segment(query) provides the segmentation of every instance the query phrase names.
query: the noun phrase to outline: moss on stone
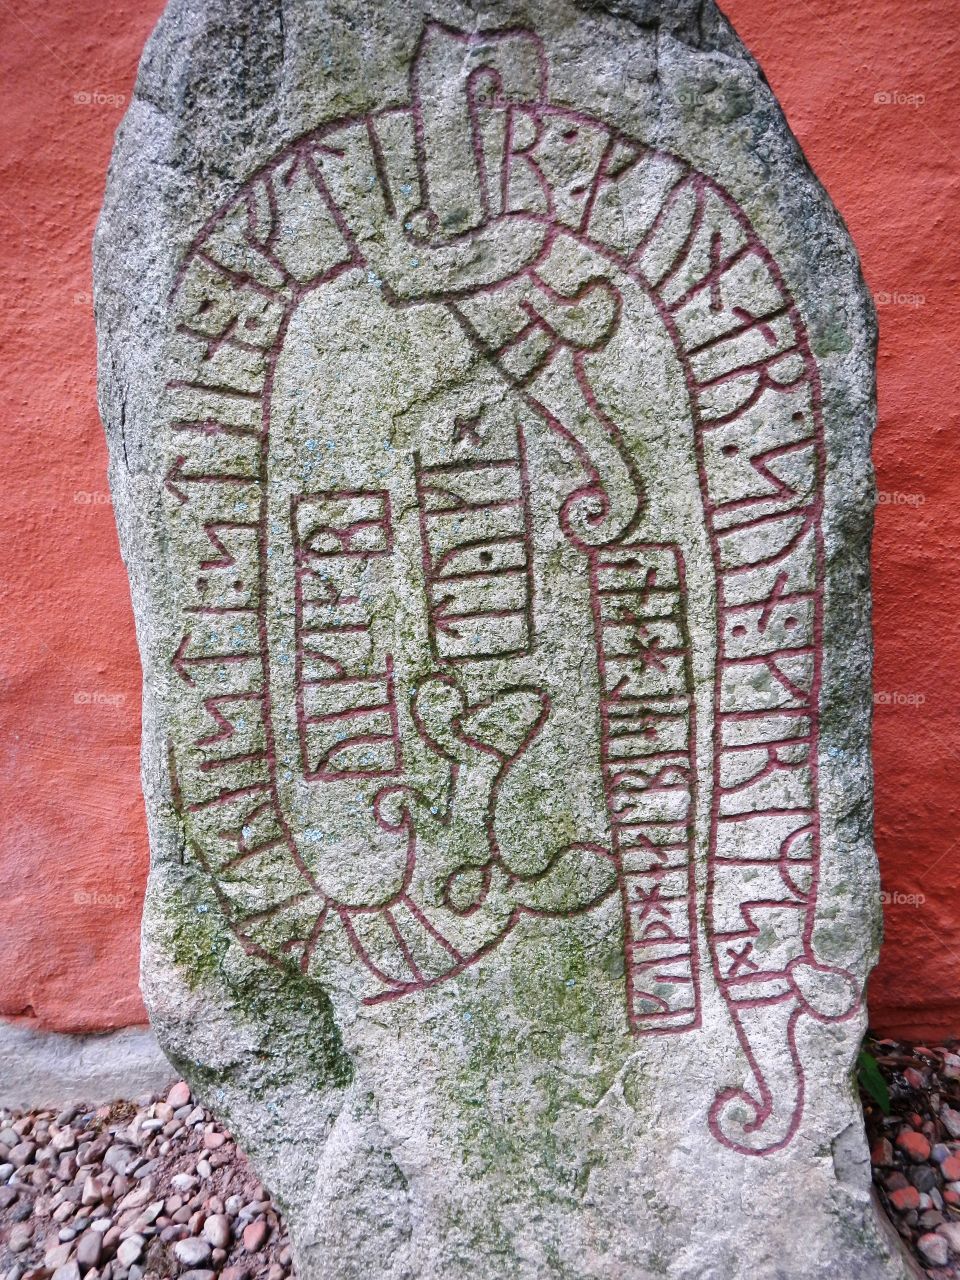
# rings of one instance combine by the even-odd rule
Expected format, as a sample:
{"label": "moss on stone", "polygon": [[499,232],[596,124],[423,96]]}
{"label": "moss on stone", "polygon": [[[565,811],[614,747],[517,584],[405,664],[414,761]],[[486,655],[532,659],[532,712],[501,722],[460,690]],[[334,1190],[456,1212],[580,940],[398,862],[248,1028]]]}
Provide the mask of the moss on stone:
{"label": "moss on stone", "polygon": [[[353,1064],[342,1043],[329,996],[324,988],[290,963],[270,962],[246,955],[231,933],[210,885],[199,871],[190,867],[175,898],[165,900],[160,909],[167,952],[191,989],[216,988],[215,1002],[226,1003],[239,1022],[256,1033],[259,1055],[270,1060],[270,1075],[274,1083],[301,1077],[306,1067],[316,1088],[343,1087],[353,1078]],[[192,1063],[188,1069],[189,1078],[201,1085],[214,1083],[220,1078],[200,1063]]]}

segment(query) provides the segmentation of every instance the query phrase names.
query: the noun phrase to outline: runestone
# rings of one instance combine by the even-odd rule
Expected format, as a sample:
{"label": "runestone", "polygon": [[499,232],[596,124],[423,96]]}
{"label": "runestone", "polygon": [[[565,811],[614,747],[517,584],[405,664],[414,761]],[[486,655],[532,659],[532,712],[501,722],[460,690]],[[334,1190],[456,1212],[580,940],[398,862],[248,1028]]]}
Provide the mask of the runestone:
{"label": "runestone", "polygon": [[161,1042],[201,1095],[234,1129],[289,1215],[301,1277],[453,1280],[478,1277],[891,1278],[909,1274],[876,1217],[852,1067],[864,1026],[863,985],[876,951],[879,896],[870,834],[868,561],[874,322],[851,244],[752,59],[711,3],[439,2],[172,0],[148,46],[115,153],[96,245],[101,404],[145,670],[144,772],[153,858],[144,925],[143,989]]}

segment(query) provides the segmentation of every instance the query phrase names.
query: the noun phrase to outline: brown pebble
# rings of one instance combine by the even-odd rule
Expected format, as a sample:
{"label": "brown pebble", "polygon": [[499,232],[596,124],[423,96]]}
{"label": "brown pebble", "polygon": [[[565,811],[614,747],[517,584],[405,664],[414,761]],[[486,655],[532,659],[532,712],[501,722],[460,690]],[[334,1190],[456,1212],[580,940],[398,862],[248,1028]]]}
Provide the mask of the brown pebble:
{"label": "brown pebble", "polygon": [[85,1206],[91,1206],[99,1203],[102,1197],[101,1188],[97,1179],[91,1174],[86,1177],[83,1186],[81,1200],[81,1204]]}
{"label": "brown pebble", "polygon": [[119,1226],[115,1225],[107,1230],[102,1236],[104,1255],[112,1256],[120,1242],[123,1233]]}
{"label": "brown pebble", "polygon": [[249,1253],[257,1252],[262,1247],[266,1240],[268,1231],[267,1223],[262,1219],[257,1219],[247,1225],[243,1232],[242,1238],[244,1250]]}
{"label": "brown pebble", "polygon": [[22,1141],[11,1148],[8,1157],[9,1163],[13,1164],[15,1168],[22,1168],[33,1161],[37,1149],[34,1143],[27,1141]]}
{"label": "brown pebble", "polygon": [[44,1267],[54,1271],[65,1265],[69,1259],[71,1251],[71,1243],[55,1243],[45,1251],[43,1261]]}
{"label": "brown pebble", "polygon": [[7,1246],[12,1253],[22,1253],[31,1245],[33,1232],[32,1227],[29,1223],[18,1223],[11,1228],[7,1242]]}
{"label": "brown pebble", "polygon": [[871,1150],[870,1156],[872,1164],[876,1167],[888,1167],[892,1165],[894,1159],[892,1143],[886,1138],[880,1138],[874,1144]]}
{"label": "brown pebble", "polygon": [[169,1106],[175,1111],[191,1102],[191,1092],[188,1084],[184,1081],[179,1081],[172,1087],[167,1096],[166,1101]]}
{"label": "brown pebble", "polygon": [[102,1241],[101,1236],[97,1231],[88,1230],[81,1235],[77,1243],[75,1257],[82,1273],[97,1267],[101,1259],[102,1251]]}
{"label": "brown pebble", "polygon": [[51,1280],[80,1280],[80,1273],[79,1268],[75,1260],[70,1260],[62,1266],[55,1270]]}

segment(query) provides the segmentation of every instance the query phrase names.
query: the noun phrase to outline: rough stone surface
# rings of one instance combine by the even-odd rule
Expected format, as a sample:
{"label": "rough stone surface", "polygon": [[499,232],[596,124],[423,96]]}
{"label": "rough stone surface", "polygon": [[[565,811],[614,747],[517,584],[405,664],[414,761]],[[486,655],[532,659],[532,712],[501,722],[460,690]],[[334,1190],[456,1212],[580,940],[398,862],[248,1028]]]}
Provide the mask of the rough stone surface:
{"label": "rough stone surface", "polygon": [[866,1142],[849,1074],[863,1027],[861,988],[876,952],[879,901],[870,833],[868,564],[874,325],[851,245],[754,64],[712,5],[499,0],[483,7],[174,0],[149,44],[116,149],[95,250],[102,410],[145,670],[144,771],[153,855],[144,929],[144,990],[163,1048],[244,1143],[287,1212],[300,1272],[306,1277],[895,1277],[906,1269],[873,1213]]}

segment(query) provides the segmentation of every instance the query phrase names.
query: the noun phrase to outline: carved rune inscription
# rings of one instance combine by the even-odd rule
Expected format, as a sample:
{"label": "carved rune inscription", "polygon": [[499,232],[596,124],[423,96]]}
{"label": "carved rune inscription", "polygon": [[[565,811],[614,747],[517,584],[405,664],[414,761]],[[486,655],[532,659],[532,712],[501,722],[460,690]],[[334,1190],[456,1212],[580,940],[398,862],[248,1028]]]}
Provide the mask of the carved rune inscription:
{"label": "carved rune inscription", "polygon": [[[535,33],[512,29],[471,36],[427,22],[411,65],[409,106],[333,121],[287,147],[208,222],[184,260],[173,297],[167,489],[171,551],[181,572],[183,634],[171,664],[193,701],[170,755],[192,841],[246,950],[317,972],[337,956],[367,1003],[396,1000],[463,973],[529,920],[589,912],[613,897],[622,903],[626,1023],[635,1035],[680,1033],[700,1026],[704,964],[728,1007],[752,1077],[718,1094],[708,1120],[715,1137],[743,1152],[767,1153],[789,1143],[801,1119],[804,1079],[794,1031],[799,1017],[846,1018],[859,999],[852,977],[819,964],[812,949],[819,855],[817,748],[823,561],[820,526],[823,456],[817,371],[799,314],[770,255],[730,195],[685,163],[549,100],[546,57]],[[372,368],[361,387],[351,373],[359,360]]]}

